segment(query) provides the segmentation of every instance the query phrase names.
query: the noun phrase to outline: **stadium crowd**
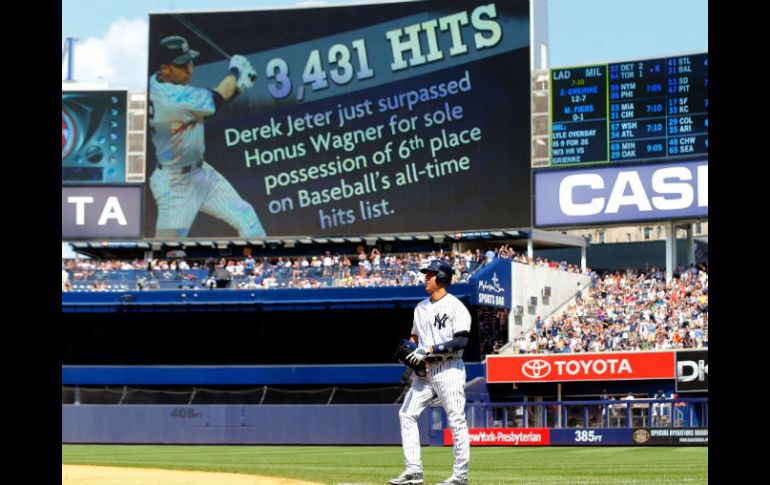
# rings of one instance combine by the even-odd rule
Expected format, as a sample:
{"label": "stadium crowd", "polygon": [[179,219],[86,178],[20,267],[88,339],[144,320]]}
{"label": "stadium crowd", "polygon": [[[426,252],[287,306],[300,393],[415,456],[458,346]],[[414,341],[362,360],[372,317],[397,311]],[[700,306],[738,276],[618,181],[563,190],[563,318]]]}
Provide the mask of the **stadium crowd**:
{"label": "stadium crowd", "polygon": [[419,269],[435,258],[445,259],[454,267],[454,281],[467,281],[471,274],[495,258],[509,258],[519,263],[590,275],[593,283],[584,292],[578,291],[574,302],[560,312],[545,319],[538,316],[532,328],[512,340],[511,345],[503,347],[507,334],[507,311],[492,309],[479,315],[484,354],[511,350],[515,353],[541,353],[652,350],[708,347],[708,265],[679,267],[674,278],[667,284],[663,269],[612,271],[600,275],[589,269],[582,271],[578,266],[537,257],[531,258],[504,245],[496,248],[448,252],[382,254],[376,248],[367,253],[361,247],[357,255],[332,254],[329,250],[321,256],[254,258],[250,255],[233,259],[187,260],[174,258],[123,261],[119,260],[62,259],[62,291],[121,291],[133,289],[228,287],[238,289],[401,286],[421,284]]}
{"label": "stadium crowd", "polygon": [[147,261],[137,259],[129,261],[119,260],[62,259],[62,291],[110,291],[114,289],[149,289],[160,288],[160,282],[176,283],[177,287],[215,287],[217,280],[228,280],[227,287],[236,289],[303,288],[316,288],[325,286],[346,287],[403,286],[421,284],[419,269],[435,258],[444,259],[454,267],[454,281],[466,281],[473,272],[497,257],[510,258],[519,263],[549,267],[559,270],[580,272],[580,268],[565,262],[555,262],[541,257],[529,258],[504,245],[484,251],[482,249],[446,252],[382,254],[376,247],[367,253],[361,246],[357,255],[333,254],[328,250],[321,256],[276,257],[256,259],[250,255],[241,258],[212,260],[191,260],[168,258],[158,258]]}
{"label": "stadium crowd", "polygon": [[575,302],[558,314],[544,320],[538,316],[532,329],[513,339],[513,352],[519,353],[597,352],[604,351],[658,350],[708,347],[708,264],[678,269],[670,282],[666,283],[664,272],[656,267],[644,272],[631,269],[620,272],[608,272],[594,278],[593,285],[584,293],[578,292]]}

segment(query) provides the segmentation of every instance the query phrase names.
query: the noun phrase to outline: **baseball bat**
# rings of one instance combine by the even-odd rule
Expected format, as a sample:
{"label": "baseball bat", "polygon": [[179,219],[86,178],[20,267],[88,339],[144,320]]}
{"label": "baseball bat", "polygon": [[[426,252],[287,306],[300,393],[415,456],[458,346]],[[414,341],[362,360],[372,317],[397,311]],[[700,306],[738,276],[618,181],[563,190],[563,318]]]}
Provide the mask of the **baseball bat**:
{"label": "baseball bat", "polygon": [[201,31],[194,25],[188,20],[178,14],[174,14],[173,17],[186,27],[197,36],[206,43],[220,53],[229,60],[232,56],[225,51],[205,34]]}
{"label": "baseball bat", "polygon": [[[204,33],[188,20],[179,14],[174,14],[173,17],[186,27],[197,36],[202,40],[221,54],[227,59],[229,60],[233,57],[212,40]],[[250,72],[249,76],[253,82],[256,78],[256,75]]]}

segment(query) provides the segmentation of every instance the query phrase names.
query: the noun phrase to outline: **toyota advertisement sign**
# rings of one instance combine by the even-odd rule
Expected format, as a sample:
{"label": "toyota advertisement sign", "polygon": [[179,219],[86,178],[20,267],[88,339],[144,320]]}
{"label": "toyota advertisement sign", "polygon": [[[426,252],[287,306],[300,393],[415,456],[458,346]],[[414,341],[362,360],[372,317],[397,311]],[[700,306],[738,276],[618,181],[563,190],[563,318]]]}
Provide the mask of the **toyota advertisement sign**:
{"label": "toyota advertisement sign", "polygon": [[631,352],[615,353],[605,353],[554,355],[535,354],[529,355],[507,355],[487,356],[486,365],[487,383],[590,381],[661,379],[674,379],[675,352]]}

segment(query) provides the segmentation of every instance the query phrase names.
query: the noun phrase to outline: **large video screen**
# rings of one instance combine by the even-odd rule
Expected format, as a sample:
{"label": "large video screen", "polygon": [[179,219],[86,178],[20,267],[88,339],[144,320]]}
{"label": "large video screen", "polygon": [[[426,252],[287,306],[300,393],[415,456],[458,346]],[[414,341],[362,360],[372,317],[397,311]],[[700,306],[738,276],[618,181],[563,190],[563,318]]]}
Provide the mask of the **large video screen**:
{"label": "large video screen", "polygon": [[125,184],[126,151],[127,91],[99,90],[97,91],[62,91],[62,183],[78,185],[89,184]]}
{"label": "large video screen", "polygon": [[[145,238],[221,237],[253,238],[300,235],[341,235],[474,230],[530,226],[530,62],[529,1],[432,1],[302,9],[150,14],[147,174]],[[238,94],[230,96],[234,83]]]}
{"label": "large video screen", "polygon": [[569,68],[553,69],[551,73],[551,137],[550,166],[557,166],[648,161],[664,161],[689,158],[705,158],[708,153],[708,53]]}

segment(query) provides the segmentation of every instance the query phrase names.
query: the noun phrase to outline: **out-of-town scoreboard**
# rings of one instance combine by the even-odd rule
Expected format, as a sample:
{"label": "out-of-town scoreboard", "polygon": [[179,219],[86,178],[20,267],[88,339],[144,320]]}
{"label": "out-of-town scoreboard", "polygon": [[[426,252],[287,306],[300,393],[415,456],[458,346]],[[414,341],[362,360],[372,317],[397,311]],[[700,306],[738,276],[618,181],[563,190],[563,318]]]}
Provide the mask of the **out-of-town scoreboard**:
{"label": "out-of-town scoreboard", "polygon": [[551,70],[551,121],[550,167],[586,164],[649,161],[708,156],[708,53]]}

